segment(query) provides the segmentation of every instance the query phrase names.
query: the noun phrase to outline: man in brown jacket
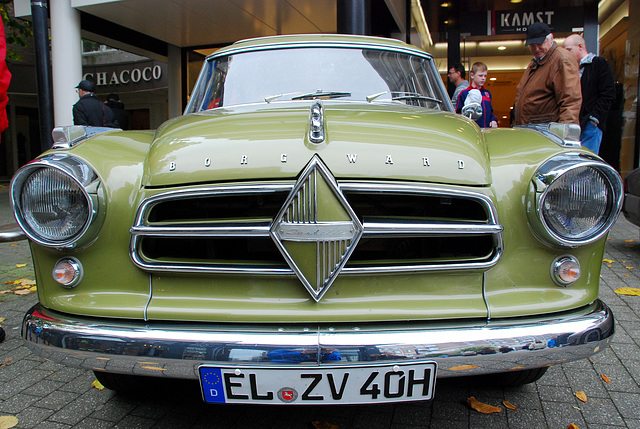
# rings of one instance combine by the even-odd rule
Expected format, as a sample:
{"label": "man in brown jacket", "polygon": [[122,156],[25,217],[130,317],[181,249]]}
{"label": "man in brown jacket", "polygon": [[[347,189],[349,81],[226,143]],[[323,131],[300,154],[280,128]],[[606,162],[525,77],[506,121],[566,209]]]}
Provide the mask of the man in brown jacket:
{"label": "man in brown jacket", "polygon": [[515,125],[555,122],[559,122],[579,124],[579,117],[582,101],[579,68],[575,56],[565,49],[557,45],[547,24],[538,22],[529,26],[527,33],[526,47],[528,45],[534,58],[525,71],[518,85],[515,101]]}

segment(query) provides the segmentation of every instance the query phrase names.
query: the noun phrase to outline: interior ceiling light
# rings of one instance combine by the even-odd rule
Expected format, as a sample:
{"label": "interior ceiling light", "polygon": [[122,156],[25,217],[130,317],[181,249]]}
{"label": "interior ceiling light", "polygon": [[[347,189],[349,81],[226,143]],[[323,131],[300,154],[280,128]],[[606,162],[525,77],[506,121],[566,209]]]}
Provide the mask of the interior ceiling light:
{"label": "interior ceiling light", "polygon": [[503,46],[499,46],[497,49],[501,51],[504,50],[508,49],[507,48],[506,46],[502,45]]}
{"label": "interior ceiling light", "polygon": [[452,5],[450,4],[452,3],[446,2],[442,2],[440,6],[444,8],[446,8]]}
{"label": "interior ceiling light", "polygon": [[511,0],[509,1],[513,4],[517,4],[522,2],[522,0]]}
{"label": "interior ceiling light", "polygon": [[498,79],[494,77],[493,77],[488,80],[492,81],[496,81]]}

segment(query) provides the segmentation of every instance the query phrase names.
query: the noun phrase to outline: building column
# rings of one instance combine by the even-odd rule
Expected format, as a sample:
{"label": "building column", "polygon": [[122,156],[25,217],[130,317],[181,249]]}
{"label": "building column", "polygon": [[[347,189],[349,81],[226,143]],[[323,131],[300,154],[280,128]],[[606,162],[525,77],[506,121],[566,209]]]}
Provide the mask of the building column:
{"label": "building column", "polygon": [[583,8],[584,8],[584,24],[583,37],[585,40],[587,51],[599,55],[599,36],[598,13],[598,1],[594,0],[585,0]]}
{"label": "building column", "polygon": [[169,119],[176,117],[181,116],[183,112],[182,99],[182,53],[179,47],[169,44],[168,47],[168,64],[167,62],[168,70],[168,113]]}
{"label": "building column", "polygon": [[342,34],[371,35],[371,0],[337,0],[337,32]]}
{"label": "building column", "polygon": [[50,3],[51,37],[54,114],[55,126],[73,125],[72,106],[77,102],[78,98],[75,88],[82,79],[82,47],[80,13],[71,6],[71,0],[55,0]]}
{"label": "building column", "polygon": [[622,136],[620,156],[620,165],[621,175],[624,177],[635,168],[638,167],[637,160],[640,149],[640,137],[638,134],[638,111],[640,87],[640,2],[634,1],[629,1],[629,23],[627,33],[624,80],[623,84],[625,101],[624,103]]}
{"label": "building column", "polygon": [[[461,57],[460,42],[460,4],[458,0],[449,2],[450,6],[446,9],[448,25],[446,26],[447,30],[447,61],[448,59],[447,71],[456,63],[460,63],[464,65],[464,61]],[[452,96],[456,88],[447,78],[447,88],[450,96]],[[469,71],[465,65],[465,78],[469,80]]]}
{"label": "building column", "polygon": [[51,65],[49,47],[49,35],[47,17],[47,11],[48,7],[47,0],[37,2],[35,1],[31,2],[31,10],[34,39],[34,44],[36,59],[36,74],[39,112],[39,126],[40,148],[43,152],[51,148],[52,144],[51,130],[53,129],[53,110],[51,76]]}

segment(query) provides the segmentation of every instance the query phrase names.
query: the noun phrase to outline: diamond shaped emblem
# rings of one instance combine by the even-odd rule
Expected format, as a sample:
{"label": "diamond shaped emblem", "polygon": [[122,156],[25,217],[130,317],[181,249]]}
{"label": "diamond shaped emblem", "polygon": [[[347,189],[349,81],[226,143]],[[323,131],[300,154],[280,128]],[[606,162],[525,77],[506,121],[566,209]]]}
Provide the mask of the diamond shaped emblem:
{"label": "diamond shaped emblem", "polygon": [[270,235],[291,268],[315,300],[319,301],[327,291],[349,259],[363,232],[363,227],[340,190],[333,176],[318,156],[315,155],[303,171],[297,182],[271,226]]}

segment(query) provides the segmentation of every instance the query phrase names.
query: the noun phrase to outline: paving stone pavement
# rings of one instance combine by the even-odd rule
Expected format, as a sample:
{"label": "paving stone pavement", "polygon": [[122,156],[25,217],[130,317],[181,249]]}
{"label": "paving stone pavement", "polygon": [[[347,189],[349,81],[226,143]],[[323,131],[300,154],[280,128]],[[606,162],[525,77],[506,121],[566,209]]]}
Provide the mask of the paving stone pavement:
{"label": "paving stone pavement", "polygon": [[[538,382],[517,388],[495,388],[460,379],[438,380],[434,401],[372,406],[266,406],[210,405],[202,402],[197,382],[166,383],[143,394],[124,395],[91,387],[95,378],[91,371],[68,368],[33,355],[19,338],[22,314],[36,302],[35,293],[22,296],[11,294],[0,294],[0,322],[8,336],[0,345],[0,416],[16,416],[19,421],[17,428],[254,428],[314,428],[313,422],[327,422],[341,429],[460,428],[567,428],[571,423],[580,428],[640,428],[640,297],[617,295],[613,290],[623,286],[640,287],[640,248],[639,229],[621,216],[609,236],[605,253],[603,265],[600,296],[613,309],[617,322],[615,336],[609,348],[590,359],[554,366]],[[33,277],[33,268],[27,241],[0,244],[0,291],[12,288],[4,282]],[[9,207],[7,187],[0,184],[0,231],[14,230],[16,226]],[[465,404],[469,396],[504,409],[500,413],[485,415],[472,410]],[[585,391],[589,400],[584,404],[575,397],[577,391]],[[506,409],[501,403],[505,400],[517,406],[516,410]],[[600,374],[605,375],[612,381],[605,383]],[[19,269],[15,264],[28,264]]]}

